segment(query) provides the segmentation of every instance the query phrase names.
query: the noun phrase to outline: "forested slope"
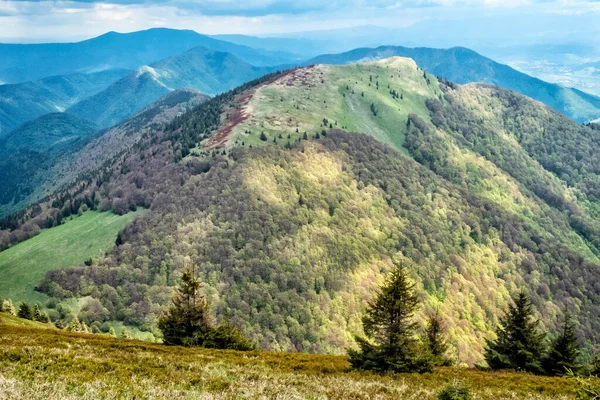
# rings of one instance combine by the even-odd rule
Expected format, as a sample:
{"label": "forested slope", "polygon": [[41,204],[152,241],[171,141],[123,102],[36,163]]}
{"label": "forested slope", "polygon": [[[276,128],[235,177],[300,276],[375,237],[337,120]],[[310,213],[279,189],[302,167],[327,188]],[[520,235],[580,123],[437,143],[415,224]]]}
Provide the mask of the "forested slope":
{"label": "forested slope", "polygon": [[95,133],[98,129],[94,124],[90,122],[66,113],[50,113],[22,125],[15,129],[0,139],[0,156],[4,158],[16,152],[24,150],[34,149],[39,152],[46,152],[55,153],[63,151],[73,145],[73,143],[80,140],[84,140]]}
{"label": "forested slope", "polygon": [[118,69],[86,74],[77,74],[58,76],[53,76],[36,81],[13,84],[0,85],[0,138],[24,123],[35,119],[46,114],[60,112],[89,96],[94,95],[107,87],[127,74],[128,70]]}
{"label": "forested slope", "polygon": [[[530,293],[546,327],[551,329],[566,308],[578,318],[577,334],[597,343],[600,330],[600,241],[593,184],[597,180],[592,152],[577,143],[594,143],[598,130],[578,125],[541,104],[506,90],[477,85],[457,86],[424,73],[410,60],[396,58],[375,63],[343,66],[317,66],[266,77],[204,103],[148,137],[112,165],[104,167],[79,194],[88,197],[93,190],[102,197],[102,209],[125,210],[139,205],[149,209],[122,232],[112,253],[91,266],[49,272],[38,289],[60,299],[87,297],[92,305],[82,317],[87,321],[119,320],[154,332],[156,318],[167,303],[180,270],[195,264],[216,318],[228,318],[263,349],[340,353],[353,344],[352,335],[360,333],[360,314],[394,259],[408,266],[425,306],[417,316],[420,323],[427,312],[438,310],[448,325],[454,355],[459,362],[481,362],[482,348],[514,292],[524,288]],[[65,196],[64,208],[74,202]]]}
{"label": "forested slope", "polygon": [[[192,90],[182,90],[172,92],[121,123],[105,131],[100,131],[91,123],[65,113],[50,114],[37,119],[12,132],[4,141],[0,140],[0,183],[3,189],[0,193],[0,218],[22,210],[32,203],[61,189],[79,176],[98,169],[102,164],[131,147],[145,134],[150,134],[158,126],[206,100],[206,96]],[[4,247],[7,239],[0,237],[0,248]],[[28,237],[20,232],[17,236]],[[34,141],[38,146],[31,146]],[[0,229],[6,228],[1,223]],[[5,226],[13,226],[12,222]]]}

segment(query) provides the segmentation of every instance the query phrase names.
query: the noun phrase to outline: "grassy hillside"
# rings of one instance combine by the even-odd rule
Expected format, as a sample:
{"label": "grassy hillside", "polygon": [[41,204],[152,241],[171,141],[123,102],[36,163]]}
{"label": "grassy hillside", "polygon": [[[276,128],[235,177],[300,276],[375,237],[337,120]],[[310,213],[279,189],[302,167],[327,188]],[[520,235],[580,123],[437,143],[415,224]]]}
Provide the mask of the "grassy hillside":
{"label": "grassy hillside", "polygon": [[600,98],[575,89],[565,88],[556,84],[548,83],[515,70],[507,65],[500,64],[473,51],[465,48],[438,49],[426,48],[408,48],[397,46],[383,46],[376,48],[361,48],[340,54],[322,55],[309,60],[306,64],[341,64],[379,60],[394,56],[409,57],[415,60],[420,67],[430,73],[460,84],[479,82],[497,85],[503,88],[514,90],[543,103],[579,122],[588,122],[600,117]]}
{"label": "grassy hillside", "polygon": [[[258,398],[329,399],[373,398],[382,399],[435,399],[435,395],[446,383],[456,379],[463,380],[471,385],[475,398],[500,400],[504,399],[567,400],[574,398],[574,382],[564,378],[547,378],[515,373],[492,373],[470,370],[456,370],[448,368],[429,374],[403,374],[383,376],[366,373],[349,372],[346,357],[298,354],[253,352],[249,353],[169,347],[96,335],[76,334],[55,330],[21,326],[8,326],[0,323],[0,392],[8,398],[18,400],[112,398],[167,399],[211,398],[218,399]],[[0,313],[0,322],[5,318]]]}
{"label": "grassy hillside", "polygon": [[74,105],[69,112],[96,123],[103,127],[109,127],[125,119],[171,91],[188,88],[197,90],[207,95],[214,95],[228,90],[267,73],[269,69],[256,67],[231,54],[210,50],[204,47],[196,47],[186,52],[178,55],[140,68],[118,81],[101,92]]}
{"label": "grassy hillside", "polygon": [[[274,138],[281,145],[299,139],[306,130],[311,137],[323,129],[340,128],[350,131],[366,133],[397,149],[402,149],[408,114],[415,113],[427,118],[428,113],[424,100],[442,95],[436,79],[419,70],[414,62],[408,59],[394,58],[384,62],[336,67],[320,65],[292,71],[272,84],[258,88],[249,103],[241,106],[239,113],[242,117],[234,121],[233,132],[228,136],[229,144],[255,145],[272,143]],[[267,141],[260,141],[260,132],[266,133]],[[212,138],[211,146],[217,145]]]}
{"label": "grassy hillside", "polygon": [[0,313],[0,326],[16,326],[25,328],[30,329],[54,329],[53,325],[43,323],[25,319],[14,316],[7,313]]}
{"label": "grassy hillside", "polygon": [[121,216],[110,213],[100,213],[93,211],[89,211],[61,225],[44,231],[25,242],[16,245],[0,253],[0,273],[3,277],[0,283],[0,293],[3,297],[12,299],[14,303],[25,300],[31,302],[43,300],[47,297],[33,290],[48,270],[78,265],[90,258],[97,259],[112,248],[118,231],[128,224],[139,213],[131,213]]}

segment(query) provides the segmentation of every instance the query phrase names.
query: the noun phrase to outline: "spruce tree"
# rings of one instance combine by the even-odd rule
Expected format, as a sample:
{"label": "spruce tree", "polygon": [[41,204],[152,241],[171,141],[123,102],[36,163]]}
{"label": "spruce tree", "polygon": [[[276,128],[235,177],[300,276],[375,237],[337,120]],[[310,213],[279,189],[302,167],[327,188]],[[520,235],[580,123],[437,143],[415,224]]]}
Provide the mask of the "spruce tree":
{"label": "spruce tree", "polygon": [[5,312],[5,302],[4,298],[0,297],[0,312]]}
{"label": "spruce tree", "polygon": [[123,236],[121,231],[119,231],[116,238],[115,243],[116,246],[119,246],[123,244],[124,243]]}
{"label": "spruce tree", "polygon": [[4,311],[5,312],[11,315],[15,316],[16,314],[15,308],[13,303],[11,299],[5,300]]}
{"label": "spruce tree", "polygon": [[42,313],[40,309],[38,304],[35,304],[33,308],[32,317],[33,320],[36,321],[41,322],[42,320]]}
{"label": "spruce tree", "polygon": [[534,310],[528,295],[522,291],[514,300],[514,304],[509,305],[509,311],[501,320],[496,332],[498,338],[493,341],[487,340],[484,357],[491,369],[512,369],[537,373],[542,373],[541,363],[544,350],[544,343],[545,333],[539,331],[539,320],[534,317]]}
{"label": "spruce tree", "polygon": [[409,279],[406,271],[402,265],[396,265],[395,269],[389,274],[384,285],[369,304],[362,320],[366,338],[360,337],[355,338],[361,350],[348,350],[349,361],[353,368],[378,371],[411,372],[423,372],[431,370],[431,365],[428,359],[419,357],[415,333],[418,325],[412,320],[418,305],[418,298],[414,293],[414,284]]}
{"label": "spruce tree", "polygon": [[433,358],[434,365],[450,365],[450,361],[444,357],[448,347],[448,346],[445,340],[445,329],[441,318],[438,311],[435,312],[437,313],[428,315],[425,331],[425,339],[428,350]]}
{"label": "spruce tree", "polygon": [[39,323],[40,322],[45,323],[49,323],[50,321],[50,319],[47,313],[46,312],[42,312],[40,315]]}
{"label": "spruce tree", "polygon": [[24,301],[20,303],[18,312],[17,313],[17,317],[25,319],[32,320],[33,316],[33,313],[31,307],[27,302]]}
{"label": "spruce tree", "polygon": [[165,315],[159,319],[158,326],[163,334],[163,343],[170,345],[186,345],[191,346],[195,344],[199,338],[205,336],[210,329],[208,304],[200,292],[201,288],[201,283],[195,276],[193,271],[189,269],[182,273],[180,286],[177,290],[176,296],[173,298],[171,307]]}
{"label": "spruce tree", "polygon": [[111,327],[108,334],[113,337],[116,337],[116,333],[114,327]]}
{"label": "spruce tree", "polygon": [[129,329],[125,327],[125,328],[122,329],[120,336],[120,338],[125,339],[131,339],[132,337],[131,333]]}
{"label": "spruce tree", "polygon": [[66,329],[67,330],[73,332],[81,332],[82,330],[81,324],[79,320],[77,315],[75,314],[70,322],[67,324]]}
{"label": "spruce tree", "polygon": [[579,348],[577,344],[577,338],[574,329],[574,324],[570,315],[566,312],[561,333],[552,342],[543,363],[544,371],[549,375],[553,376],[566,374],[570,371],[576,372],[578,368],[577,361],[579,354]]}
{"label": "spruce tree", "polygon": [[168,345],[197,346],[201,347],[244,350],[251,350],[255,347],[244,338],[240,331],[227,324],[216,327],[211,323],[209,312],[209,305],[201,292],[202,285],[195,275],[193,270],[189,269],[183,272],[180,285],[169,309],[158,321],[158,326],[163,334],[163,342]]}

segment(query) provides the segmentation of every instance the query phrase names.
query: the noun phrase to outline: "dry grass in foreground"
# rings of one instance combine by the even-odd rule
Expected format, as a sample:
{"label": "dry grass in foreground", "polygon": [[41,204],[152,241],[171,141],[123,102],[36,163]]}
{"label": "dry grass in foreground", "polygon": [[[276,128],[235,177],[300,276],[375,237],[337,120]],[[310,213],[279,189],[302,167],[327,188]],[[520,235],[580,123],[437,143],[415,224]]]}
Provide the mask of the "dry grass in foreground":
{"label": "dry grass in foreground", "polygon": [[283,399],[434,399],[437,391],[454,378],[466,380],[471,386],[475,399],[573,399],[574,383],[566,378],[550,378],[506,372],[499,373],[445,368],[431,374],[403,374],[383,376],[367,373],[350,372],[346,357],[283,353],[223,351],[172,347],[138,341],[117,339],[105,336],[70,333],[53,329],[42,329],[35,325],[8,325],[0,320],[0,399],[44,399]]}

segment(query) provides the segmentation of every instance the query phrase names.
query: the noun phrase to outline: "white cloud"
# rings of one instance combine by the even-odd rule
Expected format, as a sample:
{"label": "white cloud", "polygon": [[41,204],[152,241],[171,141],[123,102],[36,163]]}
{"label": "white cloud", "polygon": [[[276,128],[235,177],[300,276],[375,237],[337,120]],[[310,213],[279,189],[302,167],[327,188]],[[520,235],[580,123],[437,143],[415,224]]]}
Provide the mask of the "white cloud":
{"label": "white cloud", "polygon": [[209,34],[224,33],[267,34],[310,30],[343,28],[364,25],[379,25],[391,27],[402,27],[422,20],[438,18],[476,18],[480,15],[504,13],[547,13],[562,14],[600,11],[600,2],[576,0],[543,1],[539,0],[304,0],[109,0],[103,2],[85,1],[28,1],[0,0],[0,41],[15,41],[72,40],[92,37],[110,30],[126,32],[160,26],[183,29],[190,29]]}

